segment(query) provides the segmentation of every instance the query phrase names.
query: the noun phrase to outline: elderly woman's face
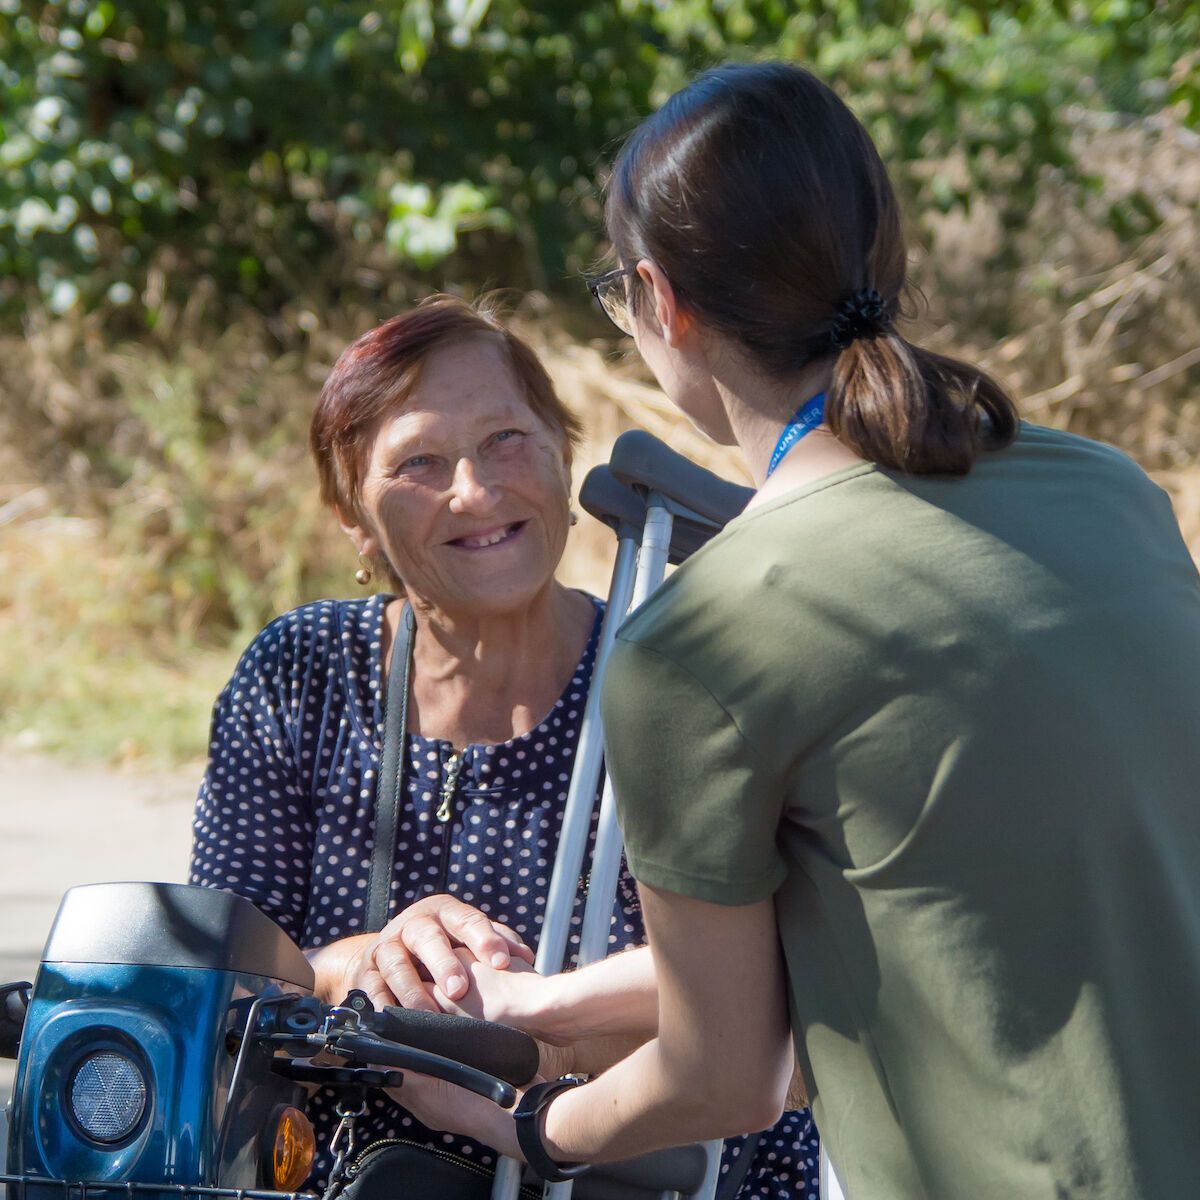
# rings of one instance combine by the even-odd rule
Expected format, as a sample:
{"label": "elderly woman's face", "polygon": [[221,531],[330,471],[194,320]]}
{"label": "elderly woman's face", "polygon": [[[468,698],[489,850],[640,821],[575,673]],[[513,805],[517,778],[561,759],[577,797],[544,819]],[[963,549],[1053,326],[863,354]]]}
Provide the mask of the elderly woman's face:
{"label": "elderly woman's face", "polygon": [[500,342],[481,337],[441,346],[424,361],[418,385],[400,409],[384,418],[376,432],[362,486],[361,507],[366,520],[364,553],[385,555],[412,596],[448,611],[469,614],[512,612],[530,601],[552,578],[565,545],[569,521],[569,475],[564,439],[531,410]]}

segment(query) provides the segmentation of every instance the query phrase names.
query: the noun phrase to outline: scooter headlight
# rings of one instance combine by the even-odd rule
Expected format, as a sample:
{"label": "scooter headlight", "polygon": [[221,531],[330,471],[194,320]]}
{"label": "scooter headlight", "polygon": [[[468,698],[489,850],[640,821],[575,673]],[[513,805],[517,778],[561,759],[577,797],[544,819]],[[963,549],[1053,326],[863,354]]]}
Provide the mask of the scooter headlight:
{"label": "scooter headlight", "polygon": [[145,1112],[147,1099],[147,1085],[142,1071],[133,1059],[117,1051],[106,1049],[86,1055],[76,1067],[68,1088],[72,1114],[84,1133],[97,1142],[112,1143],[123,1141],[136,1130]]}

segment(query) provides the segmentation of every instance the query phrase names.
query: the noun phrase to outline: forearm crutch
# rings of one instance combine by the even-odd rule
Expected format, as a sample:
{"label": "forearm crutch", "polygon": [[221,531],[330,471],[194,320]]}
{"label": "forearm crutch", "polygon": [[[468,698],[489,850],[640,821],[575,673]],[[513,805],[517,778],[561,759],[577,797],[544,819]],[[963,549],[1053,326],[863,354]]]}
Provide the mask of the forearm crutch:
{"label": "forearm crutch", "polygon": [[[634,430],[617,439],[610,467],[599,467],[590,472],[579,495],[582,506],[617,533],[618,551],[588,699],[536,961],[537,970],[548,974],[562,969],[579,879],[602,765],[602,733],[599,706],[603,669],[619,626],[631,606],[638,606],[661,583],[667,564],[682,562],[743,509],[752,493],[699,468],[647,434]],[[579,960],[581,966],[605,956],[622,851],[611,784],[605,786],[591,868]],[[703,1182],[685,1185],[690,1198],[708,1200],[716,1191],[721,1142],[707,1146]],[[520,1183],[520,1166],[512,1160],[502,1160],[497,1169],[492,1200],[514,1200]],[[674,1174],[677,1181],[695,1170],[694,1148],[686,1148],[690,1160],[678,1159]],[[572,1184],[547,1184],[544,1193],[547,1199],[567,1200]],[[662,1191],[663,1198],[684,1195],[679,1189]]]}
{"label": "forearm crutch", "polygon": [[[716,476],[679,455],[644,431],[631,431],[619,437],[610,463],[615,476],[649,499],[656,495],[669,506],[674,519],[672,563],[684,560],[743,510],[754,492]],[[580,966],[606,955],[611,896],[615,895],[621,854],[621,837],[617,824],[611,782],[605,784],[581,943]],[[819,1194],[822,1200],[847,1200],[822,1140],[819,1153]],[[719,1169],[720,1143],[711,1143],[709,1165],[713,1173],[696,1195],[698,1200],[711,1198]],[[643,591],[640,569],[634,607],[661,581],[662,569],[652,584]],[[610,897],[606,908],[604,897]]]}
{"label": "forearm crutch", "polygon": [[[713,536],[745,508],[753,493],[706,471],[642,431],[632,431],[622,436],[614,447],[610,465],[614,476],[646,499],[645,528],[632,605],[635,609],[661,584],[668,561],[681,561]],[[622,852],[622,838],[617,819],[614,789],[608,778],[603,793],[582,930],[579,963],[580,967],[605,957]],[[722,1141],[705,1143],[706,1172],[693,1200],[712,1200],[718,1187]],[[570,1193],[569,1184],[546,1189],[547,1198],[566,1200]]]}
{"label": "forearm crutch", "polygon": [[[637,608],[662,582],[668,562],[681,563],[741,512],[754,492],[724,480],[673,451],[647,433],[635,430],[622,435],[614,446],[610,466],[613,477],[645,500],[644,533],[631,607]],[[580,967],[606,956],[612,907],[618,882],[622,845],[611,781],[605,781],[582,930],[579,963]]]}

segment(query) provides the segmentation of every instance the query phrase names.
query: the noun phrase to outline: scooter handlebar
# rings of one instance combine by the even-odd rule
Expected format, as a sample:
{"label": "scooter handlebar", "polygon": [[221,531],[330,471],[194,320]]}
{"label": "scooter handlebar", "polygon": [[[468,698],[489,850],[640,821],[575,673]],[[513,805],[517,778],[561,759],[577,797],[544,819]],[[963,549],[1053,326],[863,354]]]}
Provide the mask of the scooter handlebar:
{"label": "scooter handlebar", "polygon": [[26,1014],[29,1004],[32,985],[27,980],[0,986],[0,1058],[17,1058]]}
{"label": "scooter handlebar", "polygon": [[523,1032],[505,1025],[459,1016],[386,1006],[381,1010],[360,1017],[363,1027],[380,1038],[454,1061],[517,1086],[523,1086],[537,1074],[540,1058],[536,1042]]}

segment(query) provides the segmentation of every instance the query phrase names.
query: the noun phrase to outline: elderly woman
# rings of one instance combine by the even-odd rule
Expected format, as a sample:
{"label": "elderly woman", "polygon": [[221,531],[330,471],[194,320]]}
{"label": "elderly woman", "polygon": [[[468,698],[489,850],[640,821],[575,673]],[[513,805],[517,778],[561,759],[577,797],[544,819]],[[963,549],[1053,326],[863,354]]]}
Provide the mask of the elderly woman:
{"label": "elderly woman", "polygon": [[[191,881],[242,893],[281,924],[310,954],[320,996],[330,1002],[361,986],[377,1001],[433,1010],[467,993],[469,964],[527,968],[542,916],[599,631],[601,604],[553,578],[568,534],[571,454],[580,431],[531,349],[491,317],[444,296],[379,326],[344,351],[325,385],[312,422],[312,443],[324,497],[360,555],[359,583],[382,577],[404,595],[309,604],[275,620],[250,645],[215,708],[210,760],[197,805]],[[415,620],[401,804],[397,818],[389,923],[378,933],[366,931],[369,866],[374,835],[384,693],[405,601]],[[791,1113],[759,1144],[739,1196],[815,1195],[815,1141],[808,1113]],[[386,1097],[376,1096],[359,1140],[404,1136],[486,1163],[492,1152],[468,1139],[432,1133]],[[642,944],[644,937],[634,884],[622,877],[612,929],[619,947]],[[310,1107],[321,1145],[331,1131],[335,1096],[321,1091]],[[595,1063],[578,1047],[562,1050],[556,1069]],[[642,974],[639,994],[650,997],[646,1037],[653,1034],[653,981]]]}

